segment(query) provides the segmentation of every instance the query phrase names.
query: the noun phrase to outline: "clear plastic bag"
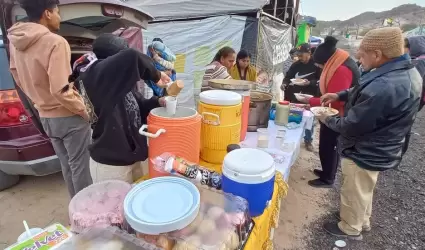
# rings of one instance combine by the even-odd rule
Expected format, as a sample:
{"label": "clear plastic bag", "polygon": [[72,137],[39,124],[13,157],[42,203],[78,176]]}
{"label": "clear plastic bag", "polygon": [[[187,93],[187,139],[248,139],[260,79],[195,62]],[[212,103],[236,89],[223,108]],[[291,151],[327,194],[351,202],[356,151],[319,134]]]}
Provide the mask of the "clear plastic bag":
{"label": "clear plastic bag", "polygon": [[116,226],[125,230],[127,229],[127,227],[123,213],[123,202],[127,193],[131,190],[131,185],[122,181],[110,180],[112,181],[106,181],[94,184],[80,191],[71,201],[69,205],[69,215],[71,226],[71,231],[73,232],[80,233],[86,229],[89,229],[94,227],[99,228],[104,228],[112,226]]}
{"label": "clear plastic bag", "polygon": [[192,223],[183,229],[160,235],[148,235],[135,232],[137,237],[164,249],[169,250],[235,250],[242,249],[246,242],[254,226],[253,222],[248,213],[248,204],[246,200],[240,197],[211,188],[205,186],[197,185],[201,195],[201,207],[198,215]]}
{"label": "clear plastic bag", "polygon": [[126,233],[118,228],[114,227],[108,228],[94,228],[86,230],[82,233],[73,237],[72,239],[65,244],[61,246],[58,250],[123,250],[162,250],[155,246]]}

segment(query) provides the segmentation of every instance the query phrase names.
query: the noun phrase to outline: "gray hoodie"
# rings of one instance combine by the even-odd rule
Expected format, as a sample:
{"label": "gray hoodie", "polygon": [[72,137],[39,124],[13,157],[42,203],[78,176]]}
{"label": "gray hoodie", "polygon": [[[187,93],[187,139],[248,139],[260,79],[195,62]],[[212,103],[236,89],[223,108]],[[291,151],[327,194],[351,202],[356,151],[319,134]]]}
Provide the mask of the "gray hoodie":
{"label": "gray hoodie", "polygon": [[[411,37],[407,38],[409,42],[409,46],[410,54],[411,58],[414,59],[414,64],[422,77],[424,78],[425,76],[425,36],[413,36],[415,37]],[[420,108],[421,110],[425,103],[425,82],[423,82],[423,87],[422,96],[420,104]]]}

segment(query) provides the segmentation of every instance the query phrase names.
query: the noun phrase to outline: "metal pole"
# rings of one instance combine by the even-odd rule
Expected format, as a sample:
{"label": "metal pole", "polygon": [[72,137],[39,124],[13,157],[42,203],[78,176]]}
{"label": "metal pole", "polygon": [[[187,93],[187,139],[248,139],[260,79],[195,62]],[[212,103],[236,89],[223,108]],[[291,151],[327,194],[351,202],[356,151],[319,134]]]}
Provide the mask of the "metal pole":
{"label": "metal pole", "polygon": [[274,5],[274,17],[276,17],[277,11],[277,6],[278,0],[275,0]]}
{"label": "metal pole", "polygon": [[287,16],[288,2],[288,0],[286,0],[284,14],[284,19],[283,17],[284,22],[286,22]]}

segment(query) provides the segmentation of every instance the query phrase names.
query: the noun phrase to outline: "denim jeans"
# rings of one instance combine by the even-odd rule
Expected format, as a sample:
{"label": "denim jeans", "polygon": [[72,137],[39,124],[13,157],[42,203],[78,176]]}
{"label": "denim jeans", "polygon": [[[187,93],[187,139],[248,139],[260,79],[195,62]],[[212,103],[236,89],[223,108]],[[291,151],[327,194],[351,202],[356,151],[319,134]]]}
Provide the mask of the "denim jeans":
{"label": "denim jeans", "polygon": [[312,143],[313,139],[313,136],[315,124],[313,120],[313,124],[311,130],[307,129],[305,129],[305,133],[304,140],[305,143]]}

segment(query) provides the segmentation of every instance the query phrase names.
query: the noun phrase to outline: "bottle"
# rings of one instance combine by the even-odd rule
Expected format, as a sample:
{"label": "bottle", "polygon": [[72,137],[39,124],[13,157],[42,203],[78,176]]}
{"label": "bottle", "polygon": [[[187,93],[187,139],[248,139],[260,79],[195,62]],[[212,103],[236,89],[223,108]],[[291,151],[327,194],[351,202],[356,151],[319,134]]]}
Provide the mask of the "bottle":
{"label": "bottle", "polygon": [[158,171],[168,173],[179,176],[184,177],[197,182],[203,185],[215,188],[219,190],[221,189],[222,182],[222,178],[220,174],[214,171],[208,170],[195,163],[190,162],[186,160],[181,157],[168,153],[164,153],[159,156],[151,160],[154,165],[154,168]]}
{"label": "bottle", "polygon": [[277,104],[276,109],[275,120],[275,124],[280,126],[284,126],[288,124],[288,119],[290,111],[290,107],[289,104],[291,104],[287,101],[281,101]]}

